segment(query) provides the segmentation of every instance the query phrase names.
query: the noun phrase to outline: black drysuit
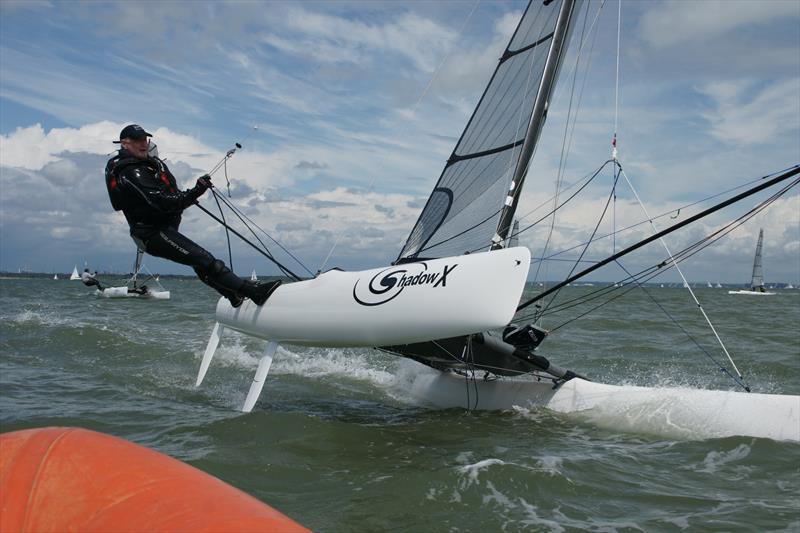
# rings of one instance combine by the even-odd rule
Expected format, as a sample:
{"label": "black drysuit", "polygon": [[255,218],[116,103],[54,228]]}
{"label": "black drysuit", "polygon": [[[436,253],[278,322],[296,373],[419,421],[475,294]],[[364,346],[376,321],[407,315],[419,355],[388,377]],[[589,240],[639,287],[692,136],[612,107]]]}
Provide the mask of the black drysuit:
{"label": "black drysuit", "polygon": [[130,234],[140,249],[154,256],[165,258],[192,267],[202,281],[233,302],[241,299],[241,292],[246,282],[228,269],[223,262],[178,231],[183,210],[195,203],[206,189],[198,185],[185,191],[179,191],[174,177],[164,162],[154,156],[139,160],[123,149],[108,161],[105,172],[107,186],[112,205],[117,210],[122,210],[130,227]]}

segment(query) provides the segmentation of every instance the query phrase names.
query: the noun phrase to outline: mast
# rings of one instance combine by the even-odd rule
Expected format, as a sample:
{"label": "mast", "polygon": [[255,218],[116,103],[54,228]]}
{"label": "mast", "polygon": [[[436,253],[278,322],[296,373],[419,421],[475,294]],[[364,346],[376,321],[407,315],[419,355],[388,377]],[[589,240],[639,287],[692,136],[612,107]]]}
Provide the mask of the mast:
{"label": "mast", "polygon": [[137,279],[139,271],[141,267],[141,263],[142,257],[144,252],[137,247],[136,253],[136,257],[134,267],[132,279],[133,285],[133,290],[137,289]]}
{"label": "mast", "polygon": [[563,0],[545,66],[521,152],[497,228],[496,235],[492,249],[499,249],[507,237],[511,227],[531,158],[533,154],[546,118],[550,98],[558,73],[566,46],[575,3],[575,0]]}
{"label": "mast", "polygon": [[763,228],[760,228],[754,260],[751,282],[751,289],[755,291],[759,290],[763,292],[764,280],[763,281],[762,258]]}

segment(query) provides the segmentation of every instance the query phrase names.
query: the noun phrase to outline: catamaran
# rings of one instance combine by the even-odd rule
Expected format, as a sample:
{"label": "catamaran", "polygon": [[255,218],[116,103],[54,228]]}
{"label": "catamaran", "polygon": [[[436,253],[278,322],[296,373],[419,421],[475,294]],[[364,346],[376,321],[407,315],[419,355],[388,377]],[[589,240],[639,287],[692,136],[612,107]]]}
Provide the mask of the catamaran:
{"label": "catamaran", "polygon": [[[536,351],[549,332],[537,325],[537,315],[523,310],[624,255],[744,198],[798,175],[800,166],[791,167],[750,189],[663,230],[657,230],[648,216],[654,234],[576,273],[524,302],[520,301],[532,259],[528,248],[515,245],[521,230],[514,229],[515,214],[563,60],[582,2],[573,0],[536,0],[529,3],[488,84],[396,260],[386,267],[356,272],[331,270],[302,281],[268,254],[264,254],[296,282],[282,284],[262,307],[247,301],[236,309],[223,297],[216,303],[216,321],[203,356],[196,382],[200,386],[226,329],[268,340],[242,409],[251,412],[259,397],[279,345],[374,347],[418,362],[436,370],[415,381],[411,391],[438,407],[465,406],[464,390],[474,388],[470,409],[509,409],[515,406],[542,405],[555,410],[570,412],[601,408],[621,409],[637,401],[641,405],[677,405],[675,420],[717,428],[718,435],[749,435],[800,440],[800,396],[751,393],[723,345],[735,372],[734,381],[748,392],[627,387],[591,382],[573,371],[555,365]],[[670,253],[667,260],[616,285],[592,289],[592,294],[633,289],[670,267],[679,271],[678,262],[690,252]],[[612,159],[604,163],[615,168],[615,179],[625,177],[613,144]],[[682,273],[684,283],[715,335],[715,330]]]}
{"label": "catamaran", "polygon": [[[124,286],[108,287],[101,291],[96,291],[97,297],[110,298],[136,298],[160,300],[165,300],[170,298],[170,291],[167,291],[160,283],[157,276],[153,276],[146,268],[143,262],[143,258],[144,252],[137,248],[133,271],[131,277]],[[145,271],[148,273],[144,280],[140,279],[140,275]],[[155,284],[157,288],[153,288],[152,284]]]}
{"label": "catamaran", "polygon": [[738,290],[729,290],[727,294],[746,295],[774,295],[774,292],[769,292],[765,289],[763,277],[762,258],[763,234],[763,227],[759,232],[756,248],[751,279],[750,289]]}

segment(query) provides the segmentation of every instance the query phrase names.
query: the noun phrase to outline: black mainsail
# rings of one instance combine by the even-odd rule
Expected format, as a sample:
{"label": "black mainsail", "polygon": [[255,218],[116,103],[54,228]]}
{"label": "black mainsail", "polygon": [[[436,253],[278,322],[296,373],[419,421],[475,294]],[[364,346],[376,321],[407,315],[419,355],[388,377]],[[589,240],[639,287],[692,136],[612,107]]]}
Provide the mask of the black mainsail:
{"label": "black mainsail", "polygon": [[[453,151],[434,189],[400,253],[397,262],[408,262],[500,248],[506,244],[526,174],[547,115],[550,99],[565,53],[580,0],[532,0],[528,5],[475,110]],[[546,333],[530,325],[520,328],[509,328],[501,337],[488,333],[478,333],[466,336],[398,346],[387,346],[383,349],[442,370],[467,368],[487,370],[497,374],[518,374],[543,369],[558,378],[574,377],[572,373],[552,366],[545,358],[532,354]]]}
{"label": "black mainsail", "polygon": [[549,101],[564,55],[572,23],[577,13],[576,0],[532,0],[528,5],[475,110],[446,164],[436,185],[398,257],[399,262],[451,256],[500,247],[508,235],[524,179],[546,117]]}

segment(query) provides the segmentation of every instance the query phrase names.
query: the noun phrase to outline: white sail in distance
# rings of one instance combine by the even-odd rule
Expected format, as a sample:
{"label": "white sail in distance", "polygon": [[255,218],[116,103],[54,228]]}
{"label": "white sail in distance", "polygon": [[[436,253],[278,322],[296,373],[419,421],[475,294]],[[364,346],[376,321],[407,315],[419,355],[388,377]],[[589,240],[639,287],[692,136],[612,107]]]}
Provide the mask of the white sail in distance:
{"label": "white sail in distance", "polygon": [[764,284],[762,264],[763,227],[762,229],[760,229],[755,253],[751,283],[751,289],[754,291],[763,291]]}

